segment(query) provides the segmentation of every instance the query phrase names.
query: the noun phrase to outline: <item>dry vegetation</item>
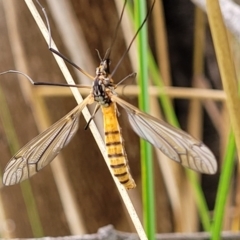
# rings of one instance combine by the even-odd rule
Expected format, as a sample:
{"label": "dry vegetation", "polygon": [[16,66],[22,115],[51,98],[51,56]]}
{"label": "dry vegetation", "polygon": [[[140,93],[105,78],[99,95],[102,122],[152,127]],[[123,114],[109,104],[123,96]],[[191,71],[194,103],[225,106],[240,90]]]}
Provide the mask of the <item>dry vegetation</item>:
{"label": "dry vegetation", "polygon": [[[4,187],[1,191],[1,222],[9,222],[13,228],[5,231],[0,224],[3,237],[23,237],[58,236],[96,232],[98,228],[111,223],[119,231],[136,232],[130,219],[107,167],[90,131],[84,131],[85,121],[82,117],[78,133],[56,160],[25,184],[11,187]],[[149,42],[155,58],[158,63],[163,80],[167,86],[166,90],[173,102],[182,128],[203,141],[211,148],[219,163],[220,172],[230,129],[229,119],[225,104],[226,97],[223,91],[207,21],[205,14],[195,7],[191,1],[179,1],[171,7],[172,1],[165,1],[163,10],[158,1],[148,23],[149,29]],[[41,131],[62,117],[74,107],[76,103],[69,90],[55,87],[34,87],[25,79],[14,74],[0,75],[0,94],[1,105],[8,109],[11,120],[5,121],[13,126],[7,129],[4,120],[0,120],[0,139],[1,159],[0,164],[2,171],[11,157],[22,146],[37,135]],[[80,1],[76,0],[66,1],[70,8],[56,7],[57,1],[41,1],[48,14],[53,38],[60,51],[93,76],[99,61],[95,48],[103,56],[110,44],[119,15],[114,1],[103,0],[99,1]],[[36,81],[55,82],[65,82],[58,67],[24,1],[8,0],[0,0],[0,72],[12,69],[23,71]],[[159,162],[155,153],[154,166],[156,217],[156,232],[193,232],[202,230],[196,205],[196,198],[183,168],[162,157]],[[137,189],[128,192],[140,219],[142,216],[141,181],[139,139],[133,132],[123,112],[119,117],[131,171],[137,183]],[[120,59],[134,32],[128,22],[123,21],[112,54],[112,67]],[[219,174],[212,176],[199,176],[209,209],[213,211],[217,189]],[[115,75],[116,82],[136,70],[136,51],[134,45],[130,53],[123,62]],[[226,213],[224,229],[231,230],[233,217],[232,208],[239,203],[234,183],[230,187],[229,201]],[[138,103],[134,86],[128,86],[119,92],[125,99],[135,105]],[[85,78],[71,67],[68,68],[77,82],[87,82]],[[154,87],[152,101],[153,115],[157,115],[159,108]],[[100,113],[96,118],[96,123],[101,130],[102,121]],[[190,88],[179,89],[170,86]],[[69,25],[73,28],[72,34]],[[229,36],[233,43],[233,37]]]}

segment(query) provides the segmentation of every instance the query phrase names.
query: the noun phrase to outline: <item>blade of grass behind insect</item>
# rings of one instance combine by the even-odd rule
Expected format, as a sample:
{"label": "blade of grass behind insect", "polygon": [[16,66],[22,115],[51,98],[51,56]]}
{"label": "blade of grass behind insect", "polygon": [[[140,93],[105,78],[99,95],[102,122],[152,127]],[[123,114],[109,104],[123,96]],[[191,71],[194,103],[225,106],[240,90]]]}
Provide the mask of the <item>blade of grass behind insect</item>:
{"label": "blade of grass behind insect", "polygon": [[[24,181],[24,182],[20,184],[21,189],[23,197],[27,211],[29,221],[32,231],[34,237],[40,237],[44,236],[44,234],[37,208],[33,193],[31,187],[30,182],[28,181]],[[15,154],[19,149],[19,144],[17,140],[18,139],[15,130],[9,110],[3,93],[1,87],[0,90],[0,116],[6,135],[11,154]]]}
{"label": "blade of grass behind insect", "polygon": [[[155,239],[155,223],[154,196],[154,192],[153,173],[152,150],[150,144],[145,141],[141,140],[141,157],[142,179],[143,199],[144,219],[144,223],[148,238],[151,239]],[[147,53],[148,49],[146,24],[141,30],[137,39],[138,40],[139,64],[139,68],[138,82],[140,87],[139,104],[141,110],[148,112],[149,110],[149,104],[148,81],[148,66]],[[135,1],[135,25],[136,27],[140,26],[144,19],[146,15],[146,5],[145,1]]]}
{"label": "blade of grass behind insect", "polygon": [[215,207],[213,221],[211,232],[212,234],[212,240],[216,240],[220,239],[221,232],[223,223],[224,211],[224,210],[228,195],[230,183],[231,183],[233,171],[235,163],[236,148],[233,131],[232,133],[232,130],[229,136],[228,143],[227,145],[222,168],[223,170],[220,176],[218,189],[217,194]]}

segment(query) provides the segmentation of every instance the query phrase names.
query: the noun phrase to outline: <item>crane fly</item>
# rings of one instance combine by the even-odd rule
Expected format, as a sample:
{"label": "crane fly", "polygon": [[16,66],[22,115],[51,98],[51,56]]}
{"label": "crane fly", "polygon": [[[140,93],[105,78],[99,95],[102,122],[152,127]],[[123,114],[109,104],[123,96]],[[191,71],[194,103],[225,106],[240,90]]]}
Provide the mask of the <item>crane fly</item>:
{"label": "crane fly", "polygon": [[[51,48],[51,42],[49,42],[49,49],[76,67],[86,75],[91,77],[93,80],[89,95],[77,106],[70,112],[46,130],[30,141],[11,158],[4,171],[3,180],[3,185],[13,185],[29,178],[35,174],[52,161],[58,154],[71,140],[77,131],[80,116],[83,109],[87,105],[96,102],[97,105],[95,113],[100,107],[103,114],[105,138],[105,142],[109,160],[114,175],[123,184],[126,189],[131,189],[137,187],[131,175],[128,164],[127,156],[124,148],[123,141],[117,116],[117,105],[121,106],[126,112],[131,126],[138,135],[149,142],[154,146],[162,151],[168,157],[186,167],[201,173],[210,174],[214,174],[217,170],[217,164],[214,156],[210,150],[201,142],[193,138],[185,132],[170,125],[165,122],[139,110],[135,107],[117,96],[115,89],[119,84],[115,84],[112,77],[123,58],[129,50],[139,31],[140,31],[153,7],[155,0],[145,19],[134,36],[128,48],[111,74],[109,69],[110,61],[109,57],[111,49],[107,51],[96,70],[96,74],[94,78],[87,74],[80,68],[60,53]],[[18,71],[8,71],[22,74],[28,78],[34,85],[42,85],[46,83],[33,82],[32,79],[25,74]],[[50,28],[44,8],[39,3],[45,15],[50,34]],[[66,84],[58,84],[58,86],[73,86]],[[124,5],[119,22],[121,21],[122,16],[125,6]],[[48,82],[46,85],[55,85]],[[125,78],[135,75],[133,74]]]}

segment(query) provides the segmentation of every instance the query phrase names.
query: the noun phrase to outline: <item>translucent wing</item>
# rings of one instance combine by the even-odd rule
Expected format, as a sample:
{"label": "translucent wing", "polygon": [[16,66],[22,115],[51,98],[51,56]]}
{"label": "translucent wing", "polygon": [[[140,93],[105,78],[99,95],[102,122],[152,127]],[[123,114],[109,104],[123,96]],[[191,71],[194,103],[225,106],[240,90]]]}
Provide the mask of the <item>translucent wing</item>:
{"label": "translucent wing", "polygon": [[128,117],[130,123],[134,131],[142,138],[146,140],[159,149],[166,155],[171,159],[176,161],[180,163],[184,166],[193,170],[203,173],[210,174],[214,174],[217,170],[217,165],[216,160],[214,156],[210,150],[201,142],[195,139],[189,135],[185,132],[170,125],[165,122],[154,117],[148,114],[142,112],[137,108],[123,100],[113,95],[111,98],[112,101],[117,103],[127,111]]}
{"label": "translucent wing", "polygon": [[53,125],[33,139],[22,148],[18,152],[8,163],[4,171],[3,178],[3,185],[13,185],[27,179],[35,174],[52,161],[58,154],[62,148],[66,146],[73,137],[78,129],[79,117],[83,108],[84,108],[89,101],[91,96],[89,95],[81,104],[77,106],[70,112]]}

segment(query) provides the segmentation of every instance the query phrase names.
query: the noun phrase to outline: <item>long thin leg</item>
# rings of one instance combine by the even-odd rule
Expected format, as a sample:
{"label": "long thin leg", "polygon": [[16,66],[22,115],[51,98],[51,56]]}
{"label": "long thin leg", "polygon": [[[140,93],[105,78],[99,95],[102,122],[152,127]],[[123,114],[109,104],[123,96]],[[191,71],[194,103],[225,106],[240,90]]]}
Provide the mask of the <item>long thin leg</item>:
{"label": "long thin leg", "polygon": [[84,129],[87,130],[91,121],[94,119],[95,115],[99,109],[100,107],[99,103],[97,106],[96,104],[96,106],[93,113],[91,117],[87,123]]}
{"label": "long thin leg", "polygon": [[49,34],[49,40],[48,47],[51,52],[57,55],[63,59],[77,69],[81,72],[86,76],[93,80],[94,80],[94,77],[93,76],[89,74],[84,70],[74,63],[69,59],[61,53],[51,47],[51,30],[47,14],[44,7],[42,6],[38,0],[36,0],[37,3],[40,7],[41,8],[44,15],[46,21],[47,27]]}
{"label": "long thin leg", "polygon": [[53,86],[69,87],[84,88],[90,89],[93,87],[89,85],[72,84],[57,83],[41,82],[34,82],[34,81],[31,77],[24,73],[20,71],[16,70],[9,70],[7,71],[1,72],[0,75],[3,75],[9,73],[13,73],[22,75],[28,79],[32,85]]}

